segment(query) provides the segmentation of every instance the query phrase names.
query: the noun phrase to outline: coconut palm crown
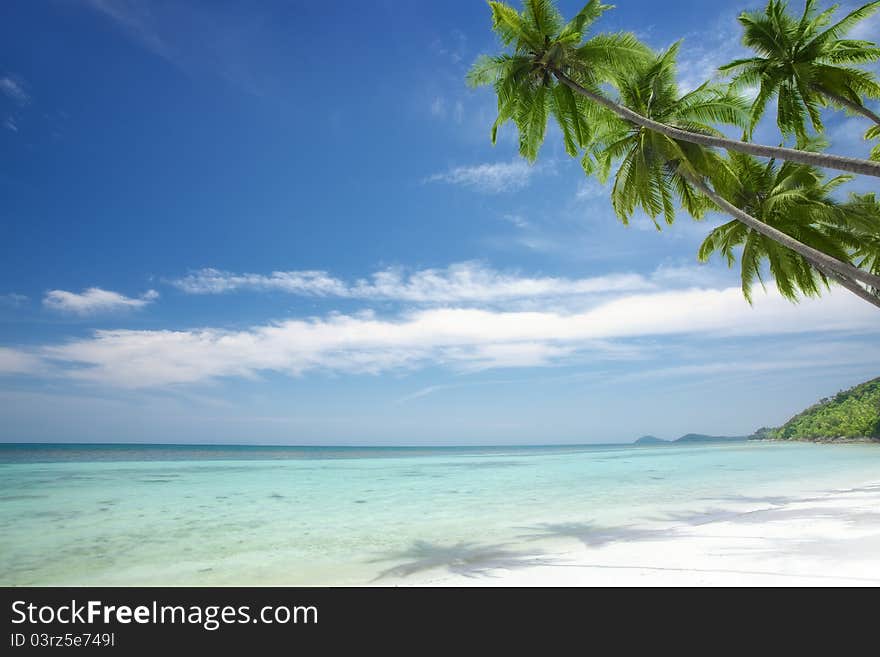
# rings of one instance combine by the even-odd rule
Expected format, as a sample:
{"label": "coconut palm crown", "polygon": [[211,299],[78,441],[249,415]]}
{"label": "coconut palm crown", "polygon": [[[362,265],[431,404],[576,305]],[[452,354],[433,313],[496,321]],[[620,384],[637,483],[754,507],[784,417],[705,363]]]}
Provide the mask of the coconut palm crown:
{"label": "coconut palm crown", "polygon": [[736,88],[757,87],[757,96],[753,104],[749,127],[749,135],[759,121],[772,97],[777,99],[777,123],[784,136],[796,136],[799,143],[806,141],[808,120],[816,132],[822,132],[821,107],[831,105],[863,115],[880,125],[880,117],[865,106],[866,99],[880,99],[880,85],[872,73],[859,66],[880,60],[880,50],[874,42],[841,38],[880,7],[880,1],[869,2],[830,25],[836,6],[817,14],[814,0],[807,0],[800,18],[788,12],[787,3],[780,0],[770,0],[763,11],[743,12],[738,18],[744,29],[742,43],[756,52],[757,56],[735,60],[718,69],[733,75],[732,83]]}
{"label": "coconut palm crown", "polygon": [[497,56],[481,56],[468,73],[467,80],[471,86],[494,85],[498,103],[498,116],[490,132],[494,144],[499,126],[513,120],[518,130],[520,154],[530,161],[534,161],[543,142],[549,117],[554,117],[562,133],[566,150],[573,157],[589,142],[592,118],[604,111],[556,80],[552,72],[562,70],[584,87],[595,90],[619,69],[644,59],[650,51],[630,33],[599,34],[587,39],[585,35],[590,25],[611,7],[596,0],[590,0],[573,19],[566,23],[550,0],[525,0],[522,13],[501,2],[489,2],[494,30],[509,51]]}
{"label": "coconut palm crown", "polygon": [[[801,164],[789,163],[762,162],[747,155],[730,154],[727,169],[734,175],[725,177],[715,186],[725,198],[761,221],[786,233],[799,241],[845,262],[851,262],[854,249],[866,249],[865,241],[853,233],[855,225],[861,225],[862,219],[832,197],[834,190],[851,177],[841,175],[827,180],[821,170]],[[699,247],[698,258],[706,262],[716,251],[725,258],[730,266],[735,266],[740,246],[741,283],[744,295],[751,302],[754,282],[764,284],[763,273],[768,265],[779,292],[791,301],[803,296],[818,296],[829,283],[828,272],[818,269],[802,256],[770,239],[738,221],[730,221],[714,229]]]}
{"label": "coconut palm crown", "polygon": [[[873,192],[861,194],[851,193],[848,200],[842,204],[843,213],[838,217],[838,221],[828,228],[829,233],[835,236],[852,250],[854,260],[856,265],[874,274],[880,275],[880,201]],[[875,293],[880,294],[880,289],[874,288]]]}
{"label": "coconut palm crown", "polygon": [[[693,188],[692,179],[715,175],[725,164],[716,151],[675,139],[607,114],[601,117],[583,163],[587,173],[597,173],[601,181],[606,179],[614,162],[620,160],[611,194],[612,203],[618,217],[626,224],[638,206],[654,220],[655,226],[660,227],[655,218],[662,214],[667,224],[673,223],[677,203],[695,218],[700,218],[711,204],[706,197]],[[748,102],[727,89],[706,83],[682,95],[676,82],[676,56],[680,47],[677,42],[667,50],[644,63],[619,73],[613,82],[619,93],[618,102],[641,115],[667,125],[702,134],[717,135],[722,134],[711,124],[724,124],[743,127],[748,121]]]}

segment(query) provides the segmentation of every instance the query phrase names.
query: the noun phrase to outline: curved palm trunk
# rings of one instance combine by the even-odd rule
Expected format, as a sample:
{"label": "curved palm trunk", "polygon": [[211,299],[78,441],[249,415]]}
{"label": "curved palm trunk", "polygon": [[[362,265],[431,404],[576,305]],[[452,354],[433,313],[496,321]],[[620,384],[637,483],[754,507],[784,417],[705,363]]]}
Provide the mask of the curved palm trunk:
{"label": "curved palm trunk", "polygon": [[722,148],[760,157],[774,158],[798,163],[871,176],[880,177],[880,162],[780,147],[772,147],[715,136],[696,133],[672,127],[645,117],[601,95],[586,89],[559,71],[553,71],[556,78],[571,89],[608,109],[625,120],[675,139],[706,146]]}
{"label": "curved palm trunk", "polygon": [[835,103],[845,107],[853,112],[861,115],[869,119],[880,126],[880,116],[869,109],[844,97],[840,96],[825,89],[818,85],[813,85],[813,89]]}
{"label": "curved palm trunk", "polygon": [[817,269],[835,282],[864,300],[879,308],[880,308],[880,297],[863,287],[853,280],[831,271],[826,270],[821,267],[817,267]]}
{"label": "curved palm trunk", "polygon": [[[843,279],[852,282],[859,281],[876,289],[880,288],[880,277],[860,269],[850,264],[836,259],[823,252],[802,243],[785,233],[759,220],[728,202],[697,176],[685,170],[681,170],[681,174],[698,190],[713,201],[720,209],[750,228],[799,254],[819,270],[831,275],[839,282]],[[849,285],[843,285],[854,292]],[[869,294],[868,290],[864,290],[865,294]]]}

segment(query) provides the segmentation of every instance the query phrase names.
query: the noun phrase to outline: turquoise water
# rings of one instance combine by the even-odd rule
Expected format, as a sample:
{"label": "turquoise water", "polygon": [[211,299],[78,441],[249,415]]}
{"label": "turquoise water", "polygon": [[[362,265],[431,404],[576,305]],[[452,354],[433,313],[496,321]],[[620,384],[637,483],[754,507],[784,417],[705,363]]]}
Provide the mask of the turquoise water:
{"label": "turquoise water", "polygon": [[737,443],[724,445],[459,448],[323,448],[136,446],[46,446],[0,445],[0,585],[255,584],[357,584],[413,575],[429,567],[479,562],[479,556],[533,552],[576,534],[606,536],[617,529],[735,502],[772,501],[781,497],[848,487],[880,479],[880,446]]}

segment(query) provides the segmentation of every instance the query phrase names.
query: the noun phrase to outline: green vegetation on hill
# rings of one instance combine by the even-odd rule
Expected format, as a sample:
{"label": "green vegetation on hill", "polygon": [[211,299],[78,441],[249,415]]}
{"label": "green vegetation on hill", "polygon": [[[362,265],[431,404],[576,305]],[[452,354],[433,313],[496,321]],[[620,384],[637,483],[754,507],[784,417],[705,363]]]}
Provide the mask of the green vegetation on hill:
{"label": "green vegetation on hill", "polygon": [[745,440],[746,436],[718,436],[702,434],[690,433],[680,437],[672,442],[681,443],[696,443],[719,442],[727,442]]}
{"label": "green vegetation on hill", "polygon": [[876,378],[822,400],[792,418],[781,427],[774,429],[760,429],[753,437],[783,440],[847,439],[860,438],[880,438],[880,378]]}

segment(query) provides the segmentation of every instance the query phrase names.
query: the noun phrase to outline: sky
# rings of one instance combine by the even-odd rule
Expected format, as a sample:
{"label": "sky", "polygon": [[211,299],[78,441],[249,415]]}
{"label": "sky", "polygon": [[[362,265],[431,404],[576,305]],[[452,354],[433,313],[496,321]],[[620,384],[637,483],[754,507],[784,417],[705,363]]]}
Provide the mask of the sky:
{"label": "sky", "polygon": [[[345,444],[552,444],[630,441],[646,433],[670,439],[687,432],[739,436],[783,421],[817,399],[880,374],[880,317],[875,309],[842,290],[796,304],[781,299],[771,284],[748,305],[740,292],[738,272],[719,260],[698,264],[697,247],[721,216],[696,222],[683,214],[659,233],[644,215],[625,226],[614,217],[607,191],[568,157],[553,129],[534,167],[517,157],[515,130],[507,126],[494,147],[488,138],[495,108],[492,89],[467,89],[463,76],[478,55],[498,51],[484,1],[259,2],[255,3],[132,0],[6,0],[0,38],[0,441]],[[630,30],[656,49],[682,38],[679,84],[688,89],[713,76],[717,66],[743,54],[736,16],[749,2],[621,1],[593,27],[598,31]],[[826,120],[831,152],[867,156],[863,119],[830,112]],[[772,115],[757,131],[756,142],[779,143]],[[877,17],[859,27],[855,37],[880,34]],[[861,179],[846,188],[866,192],[877,183]],[[559,7],[570,17],[580,3],[565,1]]]}

